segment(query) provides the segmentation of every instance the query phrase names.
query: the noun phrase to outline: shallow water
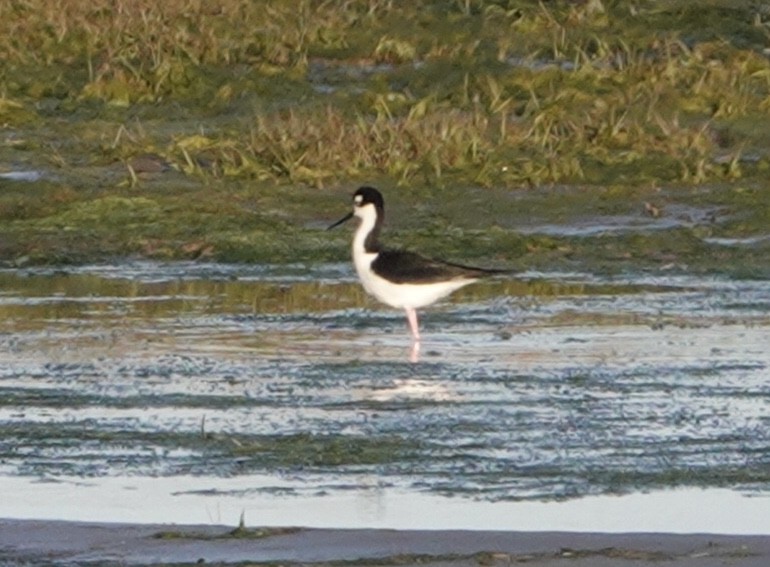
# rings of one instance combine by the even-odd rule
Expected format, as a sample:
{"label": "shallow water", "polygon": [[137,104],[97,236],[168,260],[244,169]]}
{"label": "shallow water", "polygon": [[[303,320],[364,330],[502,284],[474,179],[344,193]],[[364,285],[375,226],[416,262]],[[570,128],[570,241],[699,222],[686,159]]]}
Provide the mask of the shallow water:
{"label": "shallow water", "polygon": [[[0,500],[0,516],[143,521],[235,521],[233,509],[251,510],[256,523],[406,526],[408,506],[436,510],[433,527],[444,508],[458,527],[507,527],[518,513],[537,525],[534,509],[547,510],[538,529],[555,529],[562,525],[547,519],[558,502],[580,523],[598,503],[635,505],[648,494],[654,518],[672,488],[694,503],[733,501],[741,532],[770,533],[770,423],[770,282],[648,276],[602,279],[583,274],[533,274],[476,285],[422,314],[424,341],[418,362],[412,364],[404,316],[367,300],[346,265],[249,267],[208,264],[137,263],[60,270],[0,270],[0,480],[16,497]],[[617,515],[618,530],[651,529],[640,514]],[[708,531],[734,531],[737,525],[727,509]],[[660,524],[657,529],[684,531],[704,520],[696,513],[675,526]]]}

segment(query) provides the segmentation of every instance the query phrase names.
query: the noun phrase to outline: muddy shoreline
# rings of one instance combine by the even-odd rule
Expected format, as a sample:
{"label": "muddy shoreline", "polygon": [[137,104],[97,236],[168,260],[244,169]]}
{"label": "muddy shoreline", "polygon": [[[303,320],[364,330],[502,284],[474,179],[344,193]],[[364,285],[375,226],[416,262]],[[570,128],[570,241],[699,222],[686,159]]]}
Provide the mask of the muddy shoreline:
{"label": "muddy shoreline", "polygon": [[0,554],[4,565],[96,565],[270,564],[298,565],[339,563],[369,565],[507,565],[518,563],[540,566],[571,565],[645,565],[706,566],[712,565],[765,566],[770,560],[770,536],[731,536],[707,534],[624,534],[543,532],[303,529],[293,528],[234,529],[226,526],[88,523],[0,519]]}

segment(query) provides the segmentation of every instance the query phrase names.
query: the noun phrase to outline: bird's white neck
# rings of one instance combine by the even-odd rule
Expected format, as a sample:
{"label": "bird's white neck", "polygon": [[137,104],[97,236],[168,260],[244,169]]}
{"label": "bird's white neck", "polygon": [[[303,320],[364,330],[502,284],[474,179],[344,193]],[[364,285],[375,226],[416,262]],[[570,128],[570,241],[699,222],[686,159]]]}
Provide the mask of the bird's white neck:
{"label": "bird's white neck", "polygon": [[355,267],[357,272],[362,279],[365,278],[372,262],[376,256],[376,250],[371,249],[373,245],[378,245],[377,239],[379,230],[378,216],[374,206],[367,206],[357,210],[355,214],[360,220],[353,239],[352,248],[352,254]]}
{"label": "bird's white neck", "polygon": [[360,253],[360,254],[376,252],[379,245],[379,229],[381,221],[378,217],[377,211],[373,205],[369,205],[356,210],[355,215],[361,220],[356,230],[353,241],[353,254]]}

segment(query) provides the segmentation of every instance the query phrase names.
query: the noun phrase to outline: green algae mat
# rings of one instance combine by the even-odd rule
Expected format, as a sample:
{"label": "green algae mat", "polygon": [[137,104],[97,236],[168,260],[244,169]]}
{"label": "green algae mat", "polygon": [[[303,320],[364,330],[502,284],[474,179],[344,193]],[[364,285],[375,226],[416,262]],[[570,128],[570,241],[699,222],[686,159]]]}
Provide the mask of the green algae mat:
{"label": "green algae mat", "polygon": [[767,146],[770,117],[770,15],[761,3],[744,1],[676,2],[571,2],[487,1],[425,2],[416,7],[380,0],[341,3],[303,0],[260,2],[174,0],[170,2],[71,2],[57,7],[41,0],[19,0],[0,5],[0,257],[6,265],[77,264],[126,257],[284,263],[337,261],[346,257],[345,234],[326,235],[321,229],[348,205],[347,196],[359,183],[375,184],[387,193],[393,239],[459,261],[477,257],[513,268],[613,270],[635,267],[727,272],[754,276],[767,274]]}

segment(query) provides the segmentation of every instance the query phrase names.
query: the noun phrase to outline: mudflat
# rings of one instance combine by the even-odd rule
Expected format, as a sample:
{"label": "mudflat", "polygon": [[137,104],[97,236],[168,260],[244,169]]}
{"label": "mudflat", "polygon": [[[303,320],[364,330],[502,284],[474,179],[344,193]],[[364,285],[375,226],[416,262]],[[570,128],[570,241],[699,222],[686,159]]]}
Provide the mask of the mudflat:
{"label": "mudflat", "polygon": [[612,565],[698,567],[725,565],[748,567],[770,565],[770,536],[730,536],[707,534],[626,534],[547,532],[459,531],[274,528],[236,528],[207,525],[124,524],[23,520],[0,520],[0,555],[3,565],[86,564],[112,565],[261,564],[300,565],[327,564],[464,566],[469,565],[496,566],[522,563],[539,567],[567,565],[571,567]]}

